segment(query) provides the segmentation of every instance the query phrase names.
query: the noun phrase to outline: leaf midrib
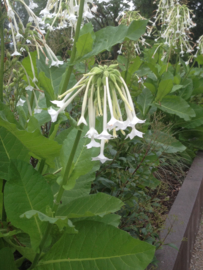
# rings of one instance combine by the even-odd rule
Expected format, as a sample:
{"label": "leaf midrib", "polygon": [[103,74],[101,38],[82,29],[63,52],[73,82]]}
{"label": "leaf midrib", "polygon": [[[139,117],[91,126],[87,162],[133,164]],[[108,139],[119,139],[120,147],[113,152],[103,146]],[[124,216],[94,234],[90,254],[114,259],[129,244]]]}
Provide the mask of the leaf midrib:
{"label": "leaf midrib", "polygon": [[8,153],[5,145],[4,144],[2,137],[0,135],[0,139],[2,143],[4,149],[9,160],[10,160],[10,158],[9,153]]}
{"label": "leaf midrib", "polygon": [[[42,234],[38,221],[36,216],[34,216],[35,221],[37,228],[39,232],[40,237],[42,240]],[[32,210],[34,210],[34,209],[31,202],[29,197],[25,186],[22,180],[24,190],[27,197],[29,203]]]}
{"label": "leaf midrib", "polygon": [[90,260],[88,261],[103,260],[101,259],[105,260],[115,258],[120,258],[128,256],[137,256],[139,254],[145,253],[148,251],[151,251],[151,249],[146,250],[142,252],[140,252],[129,254],[125,254],[118,256],[120,255],[107,257],[102,257],[86,258],[82,258],[70,259],[66,258],[68,259],[63,259],[51,260],[43,262],[41,262],[37,265],[39,266],[47,264],[59,263],[63,262],[67,262],[82,261],[86,261]]}

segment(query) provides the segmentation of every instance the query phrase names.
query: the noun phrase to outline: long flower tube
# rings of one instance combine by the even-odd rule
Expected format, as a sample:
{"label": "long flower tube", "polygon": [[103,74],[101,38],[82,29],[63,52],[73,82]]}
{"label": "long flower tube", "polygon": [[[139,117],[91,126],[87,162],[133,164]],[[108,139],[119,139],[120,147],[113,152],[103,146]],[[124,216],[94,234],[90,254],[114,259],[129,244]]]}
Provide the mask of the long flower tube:
{"label": "long flower tube", "polygon": [[[86,125],[89,123],[89,129],[85,136],[92,140],[86,146],[88,149],[94,147],[101,147],[100,155],[92,160],[99,160],[103,162],[110,160],[104,156],[104,146],[107,141],[116,137],[118,131],[125,135],[124,130],[132,129],[130,133],[125,137],[132,139],[136,136],[143,137],[143,133],[139,131],[135,128],[135,125],[144,123],[145,121],[138,118],[135,111],[133,101],[126,83],[121,76],[120,72],[116,69],[117,65],[112,65],[108,66],[102,66],[94,67],[89,73],[84,75],[79,82],[65,93],[58,97],[64,99],[60,101],[52,101],[52,103],[58,106],[59,110],[57,111],[51,107],[48,111],[51,116],[53,122],[57,121],[58,114],[64,111],[67,106],[82,89],[85,89],[82,102],[81,115],[78,121],[78,126],[82,123]],[[98,115],[98,117],[103,117],[103,127],[101,132],[98,131],[95,126],[95,120]],[[85,112],[88,108],[88,119],[85,119]],[[122,114],[123,108],[121,111],[121,105],[124,109],[124,113]]]}

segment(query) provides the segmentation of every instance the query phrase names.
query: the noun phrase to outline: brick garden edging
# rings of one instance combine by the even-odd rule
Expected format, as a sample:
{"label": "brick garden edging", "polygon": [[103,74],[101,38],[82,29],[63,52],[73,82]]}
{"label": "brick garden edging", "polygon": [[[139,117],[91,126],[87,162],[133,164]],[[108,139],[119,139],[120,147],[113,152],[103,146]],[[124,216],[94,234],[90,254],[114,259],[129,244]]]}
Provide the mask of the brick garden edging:
{"label": "brick garden edging", "polygon": [[189,270],[190,264],[191,255],[196,235],[197,234],[203,207],[203,152],[197,153],[197,155],[192,164],[186,177],[175,201],[170,211],[166,220],[164,228],[161,233],[161,239],[164,239],[167,234],[169,227],[170,229],[173,222],[172,230],[165,240],[165,244],[170,243],[177,245],[178,250],[169,246],[163,246],[163,249],[156,252],[156,256],[159,261],[159,265],[157,270]]}

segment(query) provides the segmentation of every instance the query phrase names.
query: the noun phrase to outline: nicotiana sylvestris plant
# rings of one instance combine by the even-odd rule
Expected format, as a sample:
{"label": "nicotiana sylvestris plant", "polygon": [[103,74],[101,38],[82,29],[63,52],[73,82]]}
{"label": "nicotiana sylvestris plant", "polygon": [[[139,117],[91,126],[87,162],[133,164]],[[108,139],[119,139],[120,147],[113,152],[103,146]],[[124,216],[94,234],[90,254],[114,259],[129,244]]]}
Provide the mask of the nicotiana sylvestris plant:
{"label": "nicotiana sylvestris plant", "polygon": [[[158,22],[161,26],[161,30],[159,32],[158,36],[155,40],[155,42],[159,42],[157,48],[154,53],[155,56],[157,49],[163,45],[164,45],[171,50],[178,50],[180,47],[180,56],[183,57],[186,53],[190,55],[189,60],[185,63],[189,65],[189,61],[193,58],[193,53],[195,46],[195,42],[193,42],[192,34],[191,29],[195,27],[196,23],[193,22],[192,17],[194,17],[193,12],[185,5],[180,5],[179,1],[173,0],[158,0],[158,8],[153,18],[155,22],[152,22],[151,33]],[[164,42],[161,41],[163,38]]]}
{"label": "nicotiana sylvestris plant", "polygon": [[[86,107],[88,107],[89,129],[85,136],[91,139],[90,143],[86,145],[87,148],[100,147],[100,155],[91,160],[99,160],[103,163],[109,159],[104,156],[104,146],[106,141],[111,139],[117,137],[116,131],[120,130],[122,131],[128,128],[132,129],[130,133],[125,137],[132,139],[136,136],[142,137],[143,133],[139,131],[134,126],[139,123],[144,123],[145,121],[139,119],[136,115],[133,102],[128,88],[119,71],[115,67],[118,65],[111,65],[109,66],[101,66],[93,68],[89,73],[84,75],[80,81],[73,87],[58,97],[60,98],[65,97],[60,101],[56,100],[51,102],[59,107],[59,110],[55,110],[51,107],[48,111],[52,118],[52,122],[56,121],[59,113],[64,111],[66,108],[72,101],[83,89],[85,90],[82,105],[81,117],[78,122],[78,125],[83,124],[87,125],[85,114]],[[99,134],[95,127],[95,116],[103,116],[103,131]],[[120,100],[124,102],[126,120],[124,122],[120,106]],[[108,122],[108,112],[110,115],[110,119]],[[113,130],[113,134],[108,133],[112,130]],[[100,143],[96,142],[95,139],[100,141]]]}
{"label": "nicotiana sylvestris plant", "polygon": [[[153,259],[155,247],[132,237],[127,233],[118,229],[120,218],[115,212],[121,209],[123,202],[115,197],[102,193],[90,194],[91,185],[95,178],[95,172],[100,168],[100,162],[108,160],[104,155],[104,143],[115,135],[118,130],[124,131],[128,127],[133,129],[127,137],[142,136],[135,128],[136,123],[143,123],[136,116],[131,96],[124,80],[114,66],[96,67],[82,77],[78,83],[67,91],[74,65],[81,47],[76,45],[79,39],[85,4],[86,0],[81,0],[73,4],[79,4],[79,12],[74,14],[78,14],[73,46],[70,59],[67,68],[63,69],[63,79],[59,92],[55,87],[52,76],[57,67],[50,67],[44,64],[44,60],[38,60],[47,74],[51,74],[50,79],[41,72],[41,80],[34,62],[30,67],[31,71],[26,70],[26,64],[22,62],[22,66],[27,72],[27,79],[28,85],[26,90],[31,91],[36,84],[37,75],[47,97],[43,104],[49,103],[60,93],[63,100],[51,102],[59,107],[58,111],[50,108],[49,112],[53,122],[45,137],[42,133],[42,126],[50,127],[50,117],[47,113],[46,104],[41,114],[32,115],[33,107],[26,94],[26,101],[21,97],[17,103],[20,109],[27,103],[29,112],[25,122],[17,121],[15,116],[3,102],[4,48],[3,20],[0,19],[1,52],[0,69],[0,149],[1,156],[0,165],[0,185],[3,195],[0,194],[2,208],[0,212],[0,268],[13,270],[20,269],[25,260],[30,262],[29,269],[40,270],[64,269],[69,270],[87,269],[96,270],[129,270],[137,268],[144,270]],[[81,117],[76,128],[72,128],[62,131],[58,136],[58,130],[63,116],[59,115],[66,107],[84,88],[84,93]],[[110,27],[106,31],[115,35],[121,29],[117,43],[121,42],[130,35],[136,41],[144,31],[145,25],[144,21],[135,23],[139,29],[135,34],[126,27]],[[18,29],[15,25],[16,15],[14,8],[14,1],[3,1],[0,10],[0,15],[6,11],[13,28],[12,37],[15,43]],[[47,5],[48,12],[64,12],[67,2],[69,10],[71,1],[54,1],[48,0]],[[93,44],[95,35],[92,28],[88,28],[87,36],[95,47],[96,54],[106,50],[106,45],[99,42]],[[33,25],[42,25],[30,10],[37,5],[31,0],[25,7],[31,14]],[[95,126],[95,116],[100,114],[103,118],[103,131],[99,134]],[[86,107],[88,107],[89,119],[89,130],[83,130],[86,123],[85,114]],[[83,35],[80,39],[81,46],[87,46]],[[13,254],[16,250],[20,254],[19,259],[15,260]],[[103,39],[103,31],[99,31],[96,38]],[[28,56],[25,62],[30,60],[34,54],[28,51]],[[13,57],[18,57],[18,51],[16,46]],[[44,40],[43,49],[49,50]],[[80,59],[86,56],[82,49]],[[29,74],[33,74],[32,82],[30,82]],[[92,48],[87,47],[87,52],[92,52]],[[108,47],[115,46],[114,40]],[[51,61],[57,61],[49,51],[52,57]],[[33,91],[30,99],[35,99]],[[123,118],[123,110],[126,118],[124,122]],[[109,133],[113,128],[113,135]],[[110,112],[110,121],[107,120]],[[37,50],[43,48],[36,46]]]}
{"label": "nicotiana sylvestris plant", "polygon": [[[140,15],[141,14],[137,11],[126,11],[124,15],[119,19],[120,18],[117,18],[118,22],[118,24],[129,25],[134,21],[146,20],[147,19]],[[139,40],[135,42],[132,42],[133,46],[134,46],[134,50],[135,54],[139,55],[141,54],[141,50],[140,46],[145,47],[143,46],[148,46],[150,45],[146,42],[146,38],[143,36],[150,36],[150,29],[148,25],[146,29],[147,33],[146,33],[142,36],[141,36]],[[122,49],[124,45],[125,47],[125,43],[123,44],[121,44],[121,46],[119,50],[118,49],[118,54],[122,54]]]}

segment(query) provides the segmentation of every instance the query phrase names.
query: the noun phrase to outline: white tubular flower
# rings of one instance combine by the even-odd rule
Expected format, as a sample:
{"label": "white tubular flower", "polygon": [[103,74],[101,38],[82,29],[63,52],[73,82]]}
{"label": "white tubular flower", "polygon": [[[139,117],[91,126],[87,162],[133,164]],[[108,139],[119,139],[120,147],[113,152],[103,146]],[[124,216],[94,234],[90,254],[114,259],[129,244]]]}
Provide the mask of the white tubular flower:
{"label": "white tubular flower", "polygon": [[29,52],[28,53],[29,57],[31,66],[31,68],[33,75],[33,80],[31,81],[36,82],[38,81],[35,75],[35,72],[32,60],[32,58]]}
{"label": "white tubular flower", "polygon": [[25,87],[25,90],[30,91],[32,91],[34,89],[31,85],[27,85],[29,86]]}
{"label": "white tubular flower", "polygon": [[16,105],[17,106],[23,106],[25,102],[25,100],[23,100],[20,98]]}
{"label": "white tubular flower", "polygon": [[91,138],[91,142],[90,143],[86,145],[87,149],[89,149],[93,147],[97,147],[97,148],[101,146],[101,144],[97,142],[96,142],[94,138]]}
{"label": "white tubular flower", "polygon": [[34,110],[34,114],[38,114],[42,112],[42,111],[43,110],[38,107],[37,106]]}
{"label": "white tubular flower", "polygon": [[32,9],[39,7],[37,6],[39,5],[35,3],[31,0],[29,0],[29,8]]}
{"label": "white tubular flower", "polygon": [[14,49],[14,53],[11,54],[11,56],[20,56],[21,55],[17,50],[15,39],[14,32],[13,24],[11,22],[10,25],[12,34]]}
{"label": "white tubular flower", "polygon": [[103,129],[102,133],[95,137],[98,139],[103,140],[108,140],[112,138],[112,135],[108,133],[107,128],[107,103],[106,99],[107,93],[107,89],[105,85],[104,88],[104,101],[103,105],[104,109],[103,112],[104,110],[103,114],[104,112],[103,119]]}
{"label": "white tubular flower", "polygon": [[93,147],[100,147],[101,145],[101,144],[95,141],[95,136],[99,135],[98,134],[97,130],[95,128],[95,109],[93,105],[93,89],[91,92],[91,98],[90,96],[88,106],[89,122],[90,130],[87,132],[85,136],[91,139],[91,142],[85,146],[89,149]]}
{"label": "white tubular flower", "polygon": [[[59,105],[61,105],[59,110],[57,111],[55,110],[51,107],[48,111],[48,112],[50,115],[52,120],[50,121],[55,122],[56,122],[58,117],[59,113],[64,111],[66,107],[70,104],[75,97],[76,96],[83,90],[85,86],[82,86],[77,92],[76,90],[76,94],[75,92],[65,103],[64,101]],[[63,99],[65,100],[70,96],[69,94],[67,98],[67,96]],[[58,102],[57,107],[59,104]]]}
{"label": "white tubular flower", "polygon": [[87,125],[87,123],[84,117],[86,106],[87,102],[87,98],[90,84],[91,80],[92,80],[93,76],[91,76],[88,82],[85,93],[82,105],[82,111],[81,116],[79,120],[77,125],[79,126],[79,125],[83,123],[83,124]]}
{"label": "white tubular flower", "polygon": [[[94,147],[101,147],[100,154],[99,156],[92,159],[93,160],[99,160],[103,163],[109,159],[104,156],[104,146],[106,141],[118,137],[117,131],[121,131],[122,135],[126,135],[124,131],[129,127],[133,130],[128,134],[126,138],[133,139],[135,136],[142,137],[143,133],[135,129],[135,125],[138,123],[144,123],[145,121],[139,119],[136,115],[133,102],[128,88],[119,71],[116,69],[117,65],[112,65],[110,66],[101,66],[95,67],[87,74],[85,74],[77,84],[63,94],[58,97],[60,98],[64,97],[62,101],[53,101],[51,102],[61,108],[57,111],[52,108],[48,111],[52,118],[52,122],[56,121],[60,112],[64,111],[67,106],[80,91],[85,88],[82,103],[81,115],[77,125],[83,124],[87,125],[87,122],[85,118],[85,112],[88,106],[89,129],[85,136],[92,140],[86,146],[88,149]],[[103,128],[100,134],[99,133],[95,126],[95,111],[98,117],[103,117]],[[127,119],[123,122],[122,111],[120,107],[120,103],[124,104],[125,113],[124,114]],[[110,119],[108,119],[108,115],[110,115]],[[99,139],[101,143],[97,142]],[[75,94],[71,94],[75,91]]]}
{"label": "white tubular flower", "polygon": [[58,113],[59,115],[58,111],[54,110],[51,106],[48,110],[48,112],[51,117],[51,122],[56,122],[58,117]]}
{"label": "white tubular flower", "polygon": [[135,136],[137,136],[141,138],[143,137],[143,133],[135,129],[137,128],[133,127],[132,126],[132,130],[126,137],[126,139],[129,138],[132,140]]}
{"label": "white tubular flower", "polygon": [[113,159],[110,159],[104,156],[104,150],[105,140],[102,140],[101,143],[101,147],[99,156],[95,157],[92,158],[92,161],[100,161],[101,163],[105,163],[106,161],[110,161]]}

